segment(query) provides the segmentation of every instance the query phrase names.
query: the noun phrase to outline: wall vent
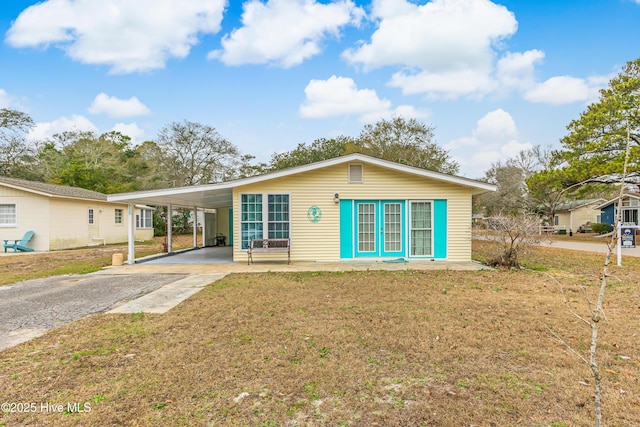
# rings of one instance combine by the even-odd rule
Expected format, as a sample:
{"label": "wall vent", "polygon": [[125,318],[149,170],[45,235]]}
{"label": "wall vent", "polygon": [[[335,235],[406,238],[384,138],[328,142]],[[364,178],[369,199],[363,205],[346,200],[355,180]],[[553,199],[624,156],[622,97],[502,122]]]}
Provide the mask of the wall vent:
{"label": "wall vent", "polygon": [[363,165],[361,164],[349,164],[348,175],[348,179],[349,183],[362,183],[363,181]]}

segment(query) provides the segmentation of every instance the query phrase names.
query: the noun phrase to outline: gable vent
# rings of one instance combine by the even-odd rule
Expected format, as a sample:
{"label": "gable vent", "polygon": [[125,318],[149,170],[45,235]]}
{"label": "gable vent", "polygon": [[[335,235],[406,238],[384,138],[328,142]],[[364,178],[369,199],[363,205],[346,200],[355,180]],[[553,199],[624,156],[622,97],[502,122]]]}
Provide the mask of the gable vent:
{"label": "gable vent", "polygon": [[362,183],[363,181],[363,165],[361,164],[349,164],[348,177],[349,183]]}

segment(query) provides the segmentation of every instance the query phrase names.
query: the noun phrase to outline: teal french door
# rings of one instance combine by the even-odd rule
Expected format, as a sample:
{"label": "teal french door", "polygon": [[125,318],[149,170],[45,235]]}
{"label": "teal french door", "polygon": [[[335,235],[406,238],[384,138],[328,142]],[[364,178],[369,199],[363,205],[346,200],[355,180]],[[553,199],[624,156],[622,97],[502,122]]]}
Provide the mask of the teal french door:
{"label": "teal french door", "polygon": [[354,224],[355,250],[355,256],[360,257],[372,256],[381,257],[405,256],[405,202],[393,200],[368,200],[366,201],[355,201]]}

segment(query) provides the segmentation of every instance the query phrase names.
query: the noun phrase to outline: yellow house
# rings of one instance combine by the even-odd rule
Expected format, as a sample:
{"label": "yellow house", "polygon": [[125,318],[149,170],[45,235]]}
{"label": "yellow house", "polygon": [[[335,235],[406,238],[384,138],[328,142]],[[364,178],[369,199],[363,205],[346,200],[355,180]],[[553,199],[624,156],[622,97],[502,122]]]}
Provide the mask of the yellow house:
{"label": "yellow house", "polygon": [[[128,241],[128,230],[126,224],[128,204],[108,202],[105,194],[79,188],[37,182],[5,177],[0,177],[0,240],[11,240],[20,239],[28,231],[34,231],[34,236],[28,246],[38,251],[60,250],[101,244],[122,243]],[[137,221],[135,232],[135,240],[149,240],[153,237],[152,208],[146,207],[135,207],[135,217]]]}
{"label": "yellow house", "polygon": [[[252,239],[281,238],[290,240],[291,261],[332,261],[364,258],[373,259],[378,258],[435,259],[455,261],[471,261],[471,223],[473,195],[495,190],[495,186],[482,182],[412,167],[359,154],[352,154],[307,165],[223,183],[110,195],[107,200],[114,202],[140,203],[160,206],[218,210],[216,230],[226,234],[227,241],[233,244],[233,260],[247,262],[247,249]],[[281,254],[263,254],[260,259],[267,260],[269,256],[282,261]],[[136,259],[130,240],[129,260]]]}
{"label": "yellow house", "polygon": [[605,200],[598,197],[598,199],[576,200],[566,202],[559,205],[554,216],[554,227],[559,230],[565,230],[568,232],[576,232],[582,226],[588,223],[600,223],[600,211],[594,208]]}

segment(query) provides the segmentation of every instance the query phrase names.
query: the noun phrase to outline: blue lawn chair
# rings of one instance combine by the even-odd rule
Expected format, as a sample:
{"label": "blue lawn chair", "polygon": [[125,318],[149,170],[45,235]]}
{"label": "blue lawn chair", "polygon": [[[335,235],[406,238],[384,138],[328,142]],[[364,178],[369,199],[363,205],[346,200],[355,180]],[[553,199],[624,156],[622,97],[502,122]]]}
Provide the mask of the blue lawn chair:
{"label": "blue lawn chair", "polygon": [[[27,231],[24,235],[22,239],[18,240],[4,240],[4,252],[6,253],[8,249],[13,249],[14,252],[20,251],[25,252],[32,252],[35,250],[26,246],[34,236],[34,231]],[[14,243],[8,243],[12,241]]]}

